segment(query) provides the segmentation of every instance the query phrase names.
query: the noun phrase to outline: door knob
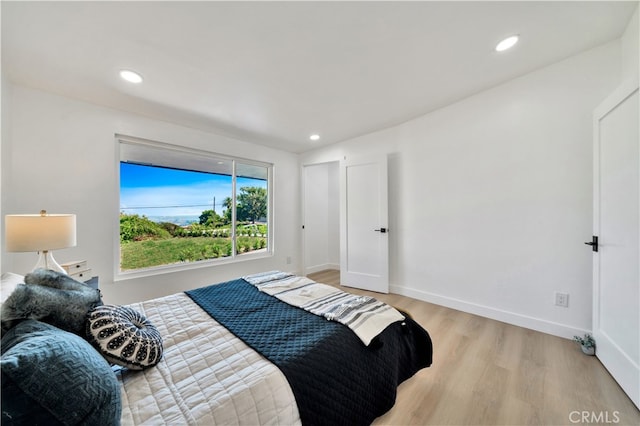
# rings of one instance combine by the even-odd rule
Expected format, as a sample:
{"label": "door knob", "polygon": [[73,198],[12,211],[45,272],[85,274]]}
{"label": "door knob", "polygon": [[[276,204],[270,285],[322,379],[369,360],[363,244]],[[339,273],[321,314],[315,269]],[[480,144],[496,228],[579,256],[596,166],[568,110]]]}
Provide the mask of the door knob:
{"label": "door knob", "polygon": [[585,242],[586,245],[588,245],[592,246],[592,251],[594,252],[598,252],[598,236],[592,236],[592,241],[590,242]]}
{"label": "door knob", "polygon": [[381,228],[379,229],[375,229],[374,231],[378,232],[385,233],[387,232],[387,228]]}

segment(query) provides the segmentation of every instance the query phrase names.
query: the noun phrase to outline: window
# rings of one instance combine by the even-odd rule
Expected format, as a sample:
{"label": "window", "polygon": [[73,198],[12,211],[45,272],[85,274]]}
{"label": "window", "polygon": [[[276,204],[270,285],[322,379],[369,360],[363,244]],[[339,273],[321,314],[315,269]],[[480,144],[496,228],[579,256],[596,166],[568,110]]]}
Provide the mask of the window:
{"label": "window", "polygon": [[270,233],[270,196],[271,164],[229,157],[167,144],[121,137],[119,141],[120,210],[119,223],[119,271],[124,272],[181,266],[271,254]]}

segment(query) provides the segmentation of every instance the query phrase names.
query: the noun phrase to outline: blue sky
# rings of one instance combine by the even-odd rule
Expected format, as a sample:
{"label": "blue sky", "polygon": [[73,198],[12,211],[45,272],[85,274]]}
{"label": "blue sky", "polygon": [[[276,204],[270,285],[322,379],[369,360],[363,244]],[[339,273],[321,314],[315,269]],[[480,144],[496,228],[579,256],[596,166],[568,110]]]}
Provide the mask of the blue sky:
{"label": "blue sky", "polygon": [[[148,217],[157,216],[199,216],[203,210],[212,209],[214,196],[216,203],[216,213],[221,214],[223,209],[222,204],[225,198],[231,196],[231,180],[230,176],[130,164],[120,162],[120,211],[130,214],[144,215]],[[242,178],[238,178],[237,183],[238,189],[243,186],[257,186],[266,187],[266,181]]]}

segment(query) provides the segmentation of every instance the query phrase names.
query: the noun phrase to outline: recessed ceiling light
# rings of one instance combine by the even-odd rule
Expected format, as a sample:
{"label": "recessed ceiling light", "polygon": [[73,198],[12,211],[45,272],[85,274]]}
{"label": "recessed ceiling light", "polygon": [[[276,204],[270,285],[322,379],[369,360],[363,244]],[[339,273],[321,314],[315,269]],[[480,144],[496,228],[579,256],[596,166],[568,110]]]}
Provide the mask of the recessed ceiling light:
{"label": "recessed ceiling light", "polygon": [[315,141],[319,140],[320,139],[320,135],[316,134],[312,134],[309,138],[310,140]]}
{"label": "recessed ceiling light", "polygon": [[143,80],[142,76],[139,74],[133,71],[129,70],[121,70],[120,73],[121,78],[129,82],[137,84],[142,82]]}
{"label": "recessed ceiling light", "polygon": [[513,35],[501,41],[501,42],[496,45],[495,50],[499,52],[501,52],[509,49],[515,45],[518,41],[519,37],[518,35]]}

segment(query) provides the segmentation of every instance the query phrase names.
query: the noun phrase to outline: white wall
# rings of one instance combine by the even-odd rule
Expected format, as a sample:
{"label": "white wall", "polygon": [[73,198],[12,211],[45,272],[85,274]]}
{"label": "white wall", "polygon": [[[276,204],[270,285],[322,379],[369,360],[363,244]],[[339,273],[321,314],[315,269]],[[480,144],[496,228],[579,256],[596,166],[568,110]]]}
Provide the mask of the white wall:
{"label": "white wall", "polygon": [[[10,132],[9,107],[9,94],[10,86],[4,75],[0,69],[0,110],[0,127],[1,131],[0,136],[3,140],[8,140]],[[5,204],[6,192],[2,186],[2,183],[7,181],[5,176],[6,172],[6,168],[3,166],[0,170],[0,188],[3,188],[0,192],[0,212]],[[0,229],[0,246],[2,249],[2,253],[4,253],[4,225]],[[0,164],[2,164],[3,159],[8,153],[8,149],[6,153],[3,145],[0,151]],[[0,257],[0,271],[4,271],[3,267],[4,255]]]}
{"label": "white wall", "polygon": [[[77,217],[77,247],[55,251],[58,262],[86,259],[95,274],[100,275],[100,286],[106,302],[121,304],[160,296],[237,277],[247,273],[273,269],[298,271],[301,263],[299,235],[300,221],[300,179],[298,159],[296,155],[184,127],[98,106],[19,86],[12,85],[10,92],[10,131],[2,139],[3,196],[2,215],[16,213],[38,213],[42,208],[52,213],[75,213]],[[240,157],[274,163],[275,252],[275,257],[114,282],[115,248],[118,241],[117,230],[119,198],[116,181],[117,163],[115,137],[117,133],[187,146]],[[3,250],[2,272],[26,273],[36,262],[36,253],[7,253]],[[286,264],[286,257],[291,257],[292,263]]]}
{"label": "white wall", "polygon": [[622,81],[624,81],[634,77],[638,78],[640,63],[640,30],[639,21],[640,7],[636,7],[635,13],[630,20],[624,33],[621,38],[622,58]]}
{"label": "white wall", "polygon": [[340,186],[339,177],[339,162],[333,162],[327,164],[328,170],[328,186],[329,190],[327,196],[328,222],[328,227],[327,234],[329,251],[328,256],[328,261],[330,265],[334,265],[333,269],[339,269],[340,265],[340,194],[339,190]]}
{"label": "white wall", "polygon": [[[391,291],[558,335],[568,337],[591,328],[591,250],[582,243],[590,239],[592,226],[592,109],[618,85],[620,76],[620,43],[616,41],[547,67],[398,126],[302,155],[303,163],[323,162],[377,152],[389,153],[390,277]],[[570,293],[569,308],[553,306],[555,291]]]}

